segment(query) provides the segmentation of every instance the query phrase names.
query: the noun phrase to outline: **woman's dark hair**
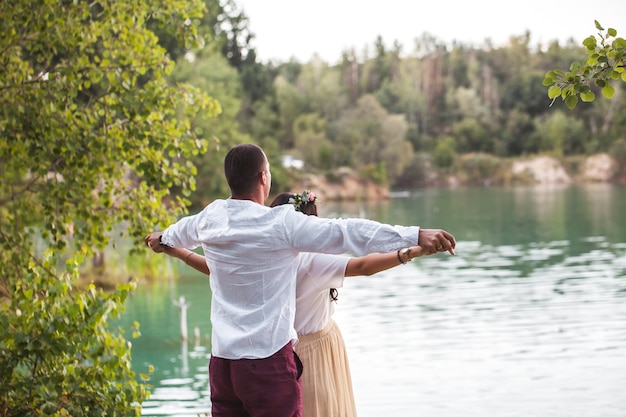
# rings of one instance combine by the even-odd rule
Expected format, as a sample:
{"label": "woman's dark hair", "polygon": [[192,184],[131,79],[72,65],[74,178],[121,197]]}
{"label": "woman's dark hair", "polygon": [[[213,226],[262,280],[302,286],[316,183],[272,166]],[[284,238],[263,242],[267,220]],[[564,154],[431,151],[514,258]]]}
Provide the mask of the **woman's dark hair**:
{"label": "woman's dark hair", "polygon": [[252,144],[240,144],[230,149],[225,157],[224,164],[224,170],[226,178],[232,194],[237,195],[246,194],[253,190],[257,182],[257,175],[266,169],[266,158],[264,152],[259,146]]}
{"label": "woman's dark hair", "polygon": [[[294,204],[297,194],[291,193],[282,193],[277,195],[271,203],[269,207],[274,207],[287,204]],[[314,201],[303,204],[301,204],[297,210],[307,215],[318,216],[316,203]],[[332,301],[337,301],[338,297],[338,290],[335,288],[330,288],[330,297]]]}
{"label": "woman's dark hair", "polygon": [[289,204],[289,199],[294,195],[291,193],[282,193],[278,195],[277,195],[272,202],[271,201],[270,207],[274,207],[282,205]]}
{"label": "woman's dark hair", "polygon": [[318,216],[317,207],[316,203],[312,202],[302,203],[296,207],[295,200],[298,195],[293,193],[281,193],[275,197],[269,207],[275,207],[281,205],[289,204],[293,204],[296,208],[296,210],[301,212],[307,215],[311,215]]}

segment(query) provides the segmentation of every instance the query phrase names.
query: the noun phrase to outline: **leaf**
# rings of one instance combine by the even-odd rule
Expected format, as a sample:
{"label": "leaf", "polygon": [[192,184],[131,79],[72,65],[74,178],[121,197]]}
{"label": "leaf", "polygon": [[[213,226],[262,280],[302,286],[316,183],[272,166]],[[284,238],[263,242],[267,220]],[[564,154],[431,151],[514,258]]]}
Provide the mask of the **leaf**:
{"label": "leaf", "polygon": [[565,103],[567,107],[571,110],[573,110],[576,106],[578,102],[578,97],[575,95],[570,95],[565,99]]}
{"label": "leaf", "polygon": [[589,92],[582,92],[580,93],[580,97],[583,102],[593,102],[595,99],[595,94],[591,91],[587,91]]}
{"label": "leaf", "polygon": [[555,85],[552,85],[548,90],[548,96],[551,100],[552,99],[559,96],[561,93],[561,88]]}
{"label": "leaf", "polygon": [[606,83],[602,90],[602,94],[605,98],[609,99],[613,97],[615,93],[615,89],[614,88],[610,83]]}
{"label": "leaf", "polygon": [[595,50],[595,49],[597,45],[597,41],[595,37],[594,36],[590,36],[583,40],[582,44],[589,50]]}

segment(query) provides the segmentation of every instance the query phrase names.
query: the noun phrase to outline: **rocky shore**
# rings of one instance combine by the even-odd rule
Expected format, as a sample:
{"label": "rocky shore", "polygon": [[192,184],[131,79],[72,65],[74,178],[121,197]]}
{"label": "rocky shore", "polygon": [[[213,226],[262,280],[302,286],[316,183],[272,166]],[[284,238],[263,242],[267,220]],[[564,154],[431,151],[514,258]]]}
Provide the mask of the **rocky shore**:
{"label": "rocky shore", "polygon": [[603,153],[590,156],[583,160],[577,172],[572,173],[568,173],[564,167],[558,159],[551,157],[543,156],[532,159],[513,162],[511,171],[514,176],[527,176],[536,184],[563,184],[578,182],[586,183],[591,182],[612,182],[618,180],[620,168],[618,164],[610,155]]}

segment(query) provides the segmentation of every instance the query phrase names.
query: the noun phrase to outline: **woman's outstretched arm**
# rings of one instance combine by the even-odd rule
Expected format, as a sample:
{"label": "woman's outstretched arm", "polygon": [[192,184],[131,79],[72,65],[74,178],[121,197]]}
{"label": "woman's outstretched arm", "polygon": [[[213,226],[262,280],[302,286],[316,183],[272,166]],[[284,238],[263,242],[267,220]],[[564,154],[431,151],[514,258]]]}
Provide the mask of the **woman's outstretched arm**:
{"label": "woman's outstretched arm", "polygon": [[401,252],[379,253],[370,254],[365,256],[353,258],[349,260],[346,269],[345,276],[367,276],[404,264],[405,262],[417,257],[429,254],[420,246],[410,246],[406,254],[402,257]]}
{"label": "woman's outstretched arm", "polygon": [[190,250],[181,248],[175,248],[164,246],[163,252],[168,255],[172,256],[184,261],[188,265],[192,267],[200,272],[205,274],[210,275],[210,271],[206,262],[205,257],[194,252]]}

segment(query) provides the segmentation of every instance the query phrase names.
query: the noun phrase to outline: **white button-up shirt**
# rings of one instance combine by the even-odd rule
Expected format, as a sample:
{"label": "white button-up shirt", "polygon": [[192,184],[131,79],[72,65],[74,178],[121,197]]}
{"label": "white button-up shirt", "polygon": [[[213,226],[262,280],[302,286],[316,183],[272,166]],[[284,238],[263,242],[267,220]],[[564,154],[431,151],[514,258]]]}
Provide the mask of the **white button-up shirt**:
{"label": "white button-up shirt", "polygon": [[392,226],[364,219],[325,219],[296,212],[292,205],[270,208],[248,200],[227,199],[214,201],[197,214],[183,218],[165,230],[162,237],[163,244],[175,247],[195,248],[202,246],[211,274],[210,284],[212,292],[211,311],[212,337],[212,355],[227,359],[266,358],[277,352],[290,341],[298,341],[294,325],[296,276],[299,252],[343,253],[348,252],[359,255],[375,252],[388,252],[417,244],[419,227]]}

